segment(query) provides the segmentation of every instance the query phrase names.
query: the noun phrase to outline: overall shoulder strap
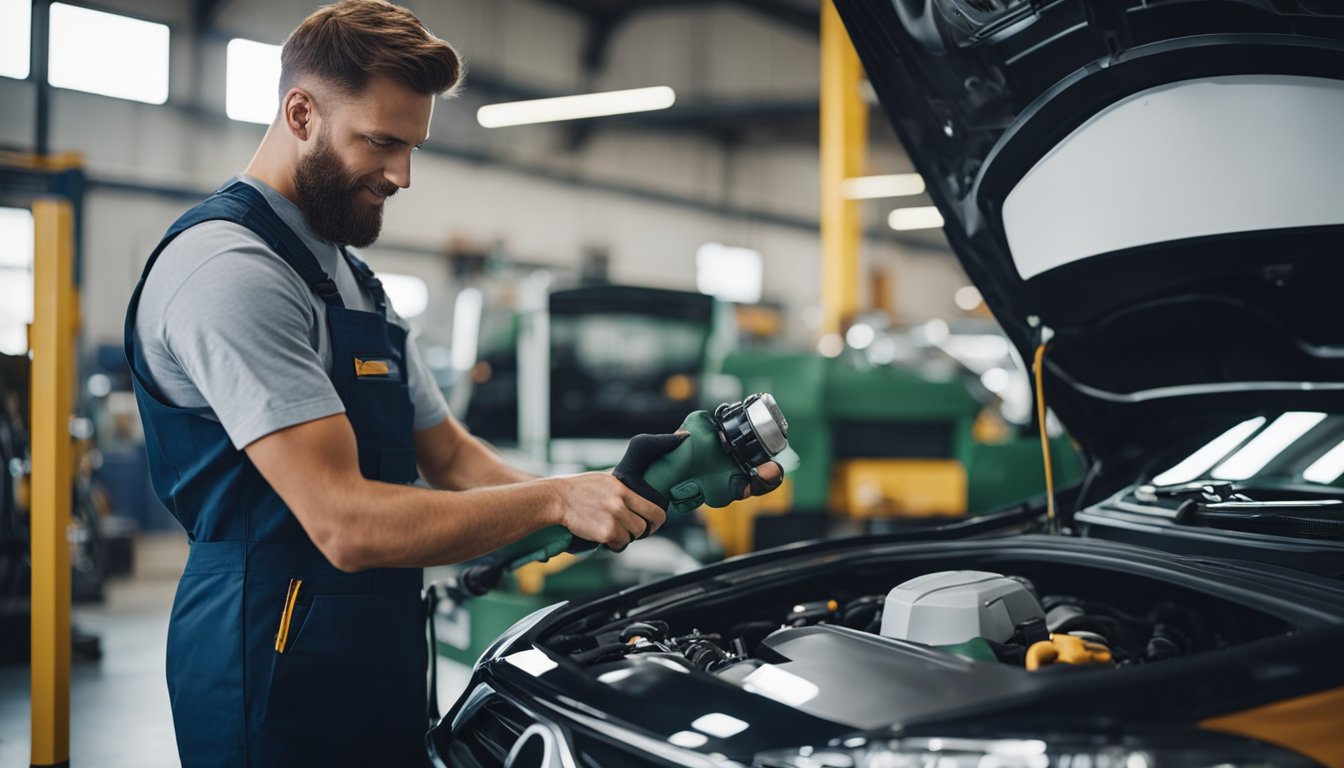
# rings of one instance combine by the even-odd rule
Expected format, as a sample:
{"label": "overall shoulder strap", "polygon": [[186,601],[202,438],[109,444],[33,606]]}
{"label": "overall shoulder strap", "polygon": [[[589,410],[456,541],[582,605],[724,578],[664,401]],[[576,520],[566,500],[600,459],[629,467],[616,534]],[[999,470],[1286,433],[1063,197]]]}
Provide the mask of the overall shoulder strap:
{"label": "overall shoulder strap", "polygon": [[356,256],[346,247],[342,246],[340,250],[347,262],[350,266],[355,277],[373,298],[380,314],[385,314],[386,304],[386,295],[384,287],[372,270],[363,260]]}

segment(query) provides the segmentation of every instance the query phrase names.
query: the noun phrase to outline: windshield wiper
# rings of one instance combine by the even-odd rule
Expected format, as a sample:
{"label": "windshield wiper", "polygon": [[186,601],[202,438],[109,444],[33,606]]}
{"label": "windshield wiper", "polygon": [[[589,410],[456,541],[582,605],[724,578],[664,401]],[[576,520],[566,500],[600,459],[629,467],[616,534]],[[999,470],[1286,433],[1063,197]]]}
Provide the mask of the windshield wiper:
{"label": "windshield wiper", "polygon": [[1246,499],[1214,502],[1209,502],[1202,505],[1204,509],[1215,510],[1256,510],[1324,508],[1337,507],[1344,507],[1344,501],[1335,499],[1297,500],[1274,500],[1258,501]]}
{"label": "windshield wiper", "polygon": [[1237,491],[1234,485],[1230,483],[1202,481],[1196,481],[1168,486],[1157,486],[1150,484],[1141,485],[1135,488],[1134,495],[1138,501],[1154,502],[1164,498],[1171,499],[1183,499],[1187,498],[1200,499],[1210,502],[1239,501],[1253,501],[1247,496]]}
{"label": "windshield wiper", "polygon": [[1263,500],[1253,499],[1231,483],[1198,481],[1170,486],[1141,485],[1134,489],[1135,500],[1151,503],[1162,500],[1179,501],[1179,508],[1170,516],[1177,525],[1202,525],[1224,529],[1301,538],[1344,539],[1344,500],[1336,498],[1273,499]]}

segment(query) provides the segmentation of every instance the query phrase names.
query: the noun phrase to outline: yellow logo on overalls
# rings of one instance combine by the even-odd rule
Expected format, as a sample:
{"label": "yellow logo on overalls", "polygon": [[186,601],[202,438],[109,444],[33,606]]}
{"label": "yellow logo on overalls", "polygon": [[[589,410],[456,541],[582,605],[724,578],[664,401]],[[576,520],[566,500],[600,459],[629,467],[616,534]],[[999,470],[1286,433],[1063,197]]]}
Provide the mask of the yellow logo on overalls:
{"label": "yellow logo on overalls", "polygon": [[371,376],[386,376],[390,374],[390,368],[387,360],[364,360],[359,358],[355,358],[355,364],[356,374],[358,377]]}

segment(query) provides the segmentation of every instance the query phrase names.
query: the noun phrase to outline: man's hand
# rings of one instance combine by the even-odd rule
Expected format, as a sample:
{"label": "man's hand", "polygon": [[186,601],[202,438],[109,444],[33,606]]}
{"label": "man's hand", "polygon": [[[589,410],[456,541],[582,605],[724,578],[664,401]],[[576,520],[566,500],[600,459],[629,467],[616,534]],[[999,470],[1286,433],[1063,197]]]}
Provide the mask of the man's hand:
{"label": "man's hand", "polygon": [[602,544],[617,552],[624,550],[631,541],[651,534],[659,529],[665,521],[665,511],[632,490],[611,474],[604,472],[591,472],[582,474],[552,478],[544,482],[553,483],[559,504],[559,522],[577,537]]}

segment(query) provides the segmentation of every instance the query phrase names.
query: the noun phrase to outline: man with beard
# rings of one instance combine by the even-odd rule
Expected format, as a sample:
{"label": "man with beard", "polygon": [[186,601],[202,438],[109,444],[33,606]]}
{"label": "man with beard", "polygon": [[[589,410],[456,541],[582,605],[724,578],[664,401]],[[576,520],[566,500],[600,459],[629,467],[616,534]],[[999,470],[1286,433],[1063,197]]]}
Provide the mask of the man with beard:
{"label": "man with beard", "polygon": [[[424,763],[426,649],[420,568],[477,557],[551,524],[616,550],[660,527],[665,511],[606,472],[536,479],[505,464],[456,422],[373,273],[347,247],[370,245],[379,234],[385,200],[411,184],[411,152],[427,138],[435,97],[453,88],[462,74],[457,54],[405,9],[376,0],[345,0],[320,9],[300,24],[282,47],[281,108],[244,173],[177,220],[151,256],[128,309],[126,339],[156,492],[187,530],[191,547],[170,620],[167,672],[179,750],[183,766],[412,765]],[[653,457],[647,455],[624,476],[637,478]],[[410,485],[420,476],[431,488]]]}

